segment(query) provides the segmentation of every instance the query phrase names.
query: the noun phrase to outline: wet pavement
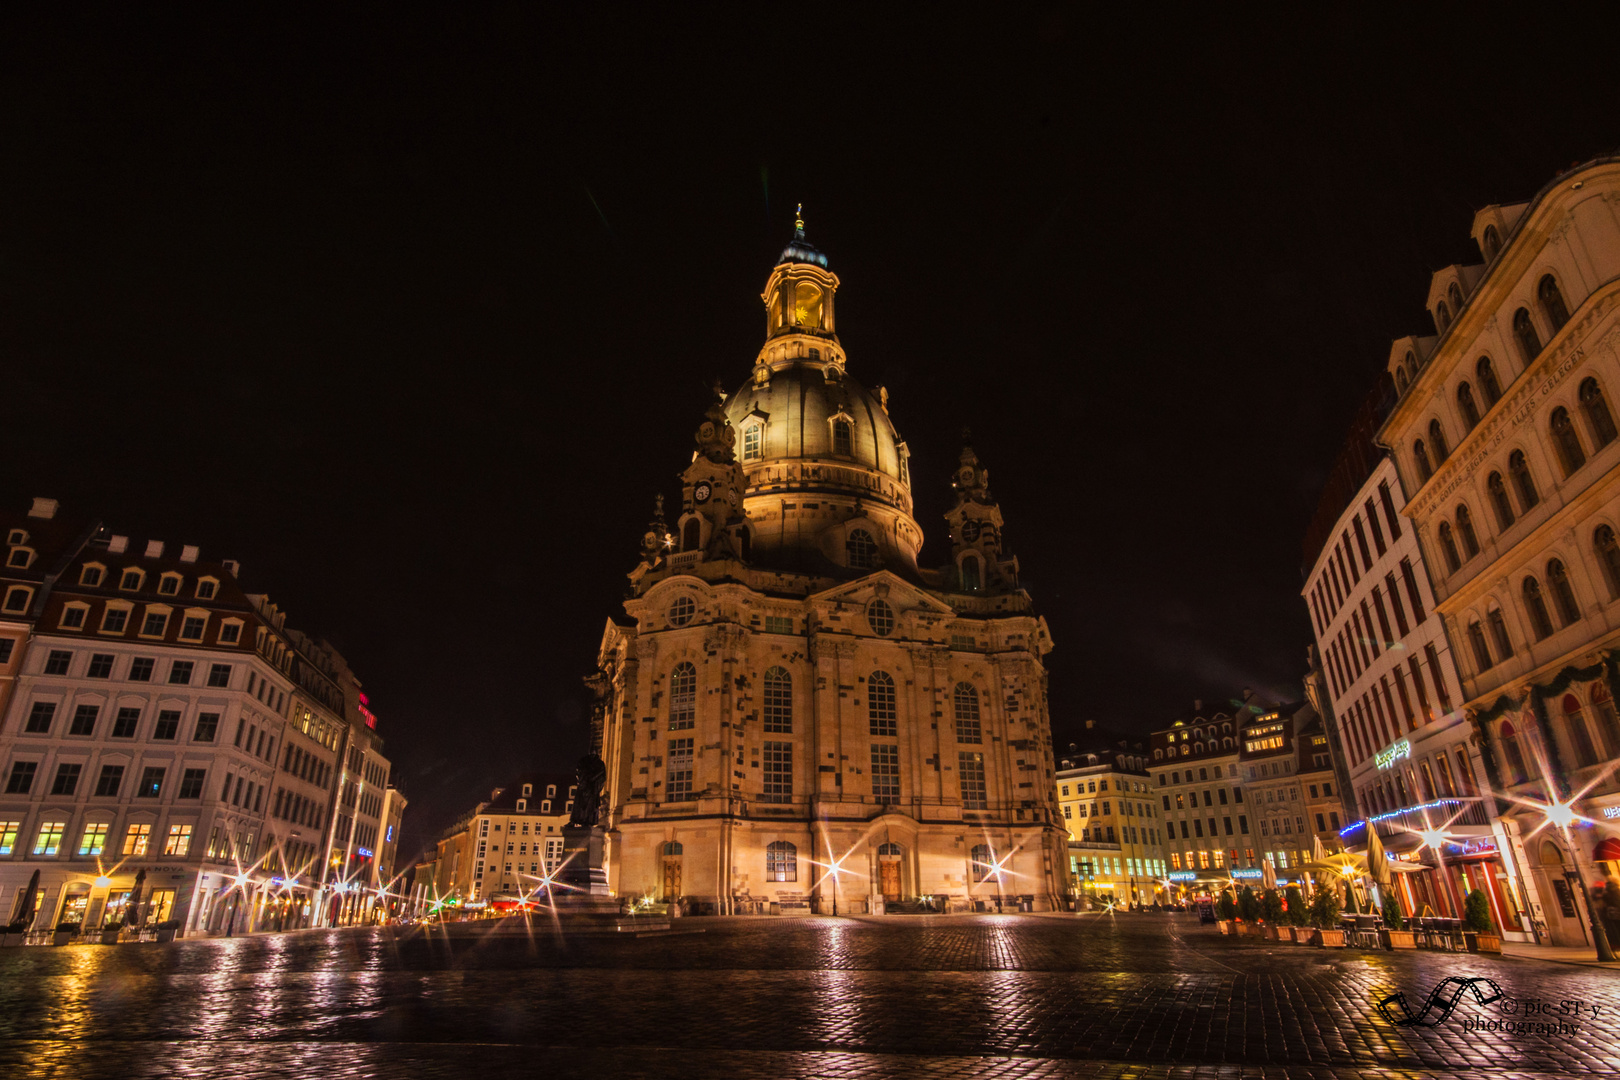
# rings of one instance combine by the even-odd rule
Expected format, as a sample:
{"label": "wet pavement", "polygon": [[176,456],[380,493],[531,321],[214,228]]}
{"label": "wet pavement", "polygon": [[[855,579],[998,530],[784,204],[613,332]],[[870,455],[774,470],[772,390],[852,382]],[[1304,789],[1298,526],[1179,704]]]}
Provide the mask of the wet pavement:
{"label": "wet pavement", "polygon": [[[1620,975],[1611,970],[1525,960],[1418,952],[1362,953],[1228,938],[1184,915],[686,919],[664,936],[558,935],[543,924],[442,935],[417,931],[349,930],[143,945],[0,949],[0,1074],[10,1077],[449,1077],[491,1072],[554,1077],[1076,1077],[1139,1080],[1162,1077],[1577,1075],[1620,1071]],[[1447,976],[1490,978],[1507,996],[1484,1007],[1467,998],[1433,1027],[1395,1027],[1377,1012],[1376,1001],[1400,989],[1416,1009]],[[1504,1022],[1515,1030],[1474,1030],[1481,1020]]]}

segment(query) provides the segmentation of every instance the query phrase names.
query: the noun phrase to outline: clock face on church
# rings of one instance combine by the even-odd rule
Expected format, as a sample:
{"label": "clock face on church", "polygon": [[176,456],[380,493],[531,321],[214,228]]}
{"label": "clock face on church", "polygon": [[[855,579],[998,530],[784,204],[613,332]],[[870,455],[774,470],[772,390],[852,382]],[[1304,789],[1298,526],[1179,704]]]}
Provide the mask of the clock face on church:
{"label": "clock face on church", "polygon": [[699,482],[694,489],[694,498],[697,503],[705,503],[710,499],[712,491],[710,484],[707,482]]}

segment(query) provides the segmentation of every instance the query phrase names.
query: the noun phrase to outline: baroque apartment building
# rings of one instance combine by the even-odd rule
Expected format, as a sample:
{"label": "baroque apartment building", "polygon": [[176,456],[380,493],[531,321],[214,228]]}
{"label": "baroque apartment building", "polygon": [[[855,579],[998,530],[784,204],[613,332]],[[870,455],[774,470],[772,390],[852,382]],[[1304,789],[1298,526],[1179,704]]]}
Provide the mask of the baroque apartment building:
{"label": "baroque apartment building", "polygon": [[[1507,917],[1497,921],[1512,936],[1518,933],[1523,893],[1509,835],[1502,828],[1486,798],[1481,761],[1464,708],[1464,694],[1449,635],[1437,612],[1432,567],[1405,512],[1408,503],[1394,462],[1372,439],[1392,407],[1391,386],[1383,385],[1362,402],[1306,535],[1304,597],[1310,613],[1321,669],[1316,679],[1323,715],[1347,766],[1351,813],[1342,830],[1343,847],[1364,853],[1372,827],[1388,854],[1421,870],[1398,876],[1397,884],[1408,912],[1461,917],[1461,898],[1472,888],[1483,888]],[[1473,514],[1465,508],[1448,536],[1459,552],[1477,553],[1480,541]],[[1436,845],[1435,829],[1443,829],[1448,839]],[[1492,622],[1492,633],[1506,633],[1502,623]]]}
{"label": "baroque apartment building", "polygon": [[673,874],[694,912],[857,911],[921,903],[958,910],[1002,901],[1050,910],[1066,893],[1067,838],[1056,802],[1044,658],[1052,641],[1004,546],[1003,517],[973,450],[960,454],[941,565],[919,564],[924,532],[913,516],[909,451],[891,416],[887,392],[857,382],[835,328],[838,279],[800,225],[762,293],[766,340],[739,387],[720,391],[699,426],[672,528],[659,510],[647,531],[622,622],[608,622],[592,679],[608,781],[610,882],[619,894],[666,895]]}
{"label": "baroque apartment building", "polygon": [[1161,883],[1167,870],[1163,848],[1163,831],[1157,796],[1148,768],[1148,749],[1144,741],[1096,727],[1088,720],[1083,742],[1071,743],[1057,770],[1058,799],[1069,835],[1070,876],[1075,888],[1085,895],[1121,904],[1144,905],[1167,900]]}
{"label": "baroque apartment building", "polygon": [[[1605,157],[1563,173],[1525,203],[1489,206],[1476,213],[1471,232],[1481,261],[1436,272],[1427,299],[1436,334],[1401,338],[1392,348],[1388,367],[1400,393],[1377,438],[1391,453],[1409,499],[1403,510],[1426,556],[1438,610],[1455,648],[1462,695],[1506,834],[1513,870],[1529,883],[1522,898],[1502,889],[1491,893],[1502,926],[1568,946],[1589,943],[1589,913],[1579,886],[1620,878],[1620,782],[1612,771],[1620,753],[1616,646],[1620,639],[1620,445],[1615,409],[1620,385],[1620,160]],[[1574,811],[1571,825],[1549,824],[1548,805]]]}
{"label": "baroque apartment building", "polygon": [[1258,700],[1246,691],[1243,701],[1222,703],[1195,701],[1189,713],[1150,735],[1151,765],[1164,826],[1164,848],[1172,901],[1218,890],[1230,877],[1259,865],[1238,769],[1241,730],[1246,718],[1263,710]]}
{"label": "baroque apartment building", "polygon": [[178,922],[182,933],[241,932],[319,924],[339,915],[335,885],[347,882],[342,867],[330,865],[346,756],[359,741],[358,684],[338,654],[291,629],[267,598],[242,591],[235,562],[204,560],[197,548],[111,535],[94,522],[61,516],[54,501],[40,499],[26,516],[0,518],[12,571],[0,606],[10,603],[23,628],[10,636],[14,685],[0,724],[0,912],[15,918],[36,870],[35,928],[76,921],[89,930],[111,922]]}
{"label": "baroque apartment building", "polygon": [[[493,789],[489,800],[478,803],[441,834],[431,855],[417,864],[411,891],[411,910],[423,917],[444,908],[477,911],[506,907],[528,897],[543,897],[549,878],[561,866],[563,857],[563,828],[570,820],[576,786],[571,775],[525,775],[509,785]],[[679,880],[673,883],[678,894]]]}

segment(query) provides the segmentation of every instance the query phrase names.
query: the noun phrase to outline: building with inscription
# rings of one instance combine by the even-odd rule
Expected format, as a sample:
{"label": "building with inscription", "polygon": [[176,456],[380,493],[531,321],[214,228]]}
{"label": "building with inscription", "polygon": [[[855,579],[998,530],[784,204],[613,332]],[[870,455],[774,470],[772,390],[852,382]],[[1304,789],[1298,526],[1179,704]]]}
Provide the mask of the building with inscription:
{"label": "building with inscription", "polygon": [[[1612,768],[1620,753],[1615,646],[1620,640],[1620,449],[1615,409],[1620,387],[1620,160],[1605,157],[1559,175],[1526,203],[1488,206],[1476,213],[1471,230],[1482,261],[1444,268],[1434,274],[1427,302],[1436,334],[1397,340],[1388,361],[1399,395],[1377,438],[1393,454],[1408,501],[1405,509],[1430,568],[1437,608],[1456,650],[1462,693],[1503,816],[1511,858],[1531,881],[1530,916],[1540,915],[1557,945],[1588,942],[1588,913],[1577,882],[1615,876],[1620,849],[1620,785]],[[1492,892],[1499,918],[1510,930],[1539,931],[1538,927]],[[1546,822],[1545,805],[1568,806],[1578,817],[1570,831]]]}
{"label": "building with inscription", "polygon": [[[1460,917],[1466,877],[1489,890],[1504,911],[1516,911],[1522,896],[1506,838],[1484,793],[1483,770],[1463,708],[1464,697],[1448,634],[1436,612],[1433,578],[1415,530],[1403,513],[1407,500],[1393,461],[1372,440],[1392,404],[1392,384],[1385,384],[1362,402],[1305,537],[1305,597],[1322,668],[1316,678],[1329,744],[1343,754],[1343,772],[1337,780],[1347,811],[1343,825],[1323,840],[1328,849],[1366,850],[1369,818],[1387,851],[1426,869],[1400,876],[1399,887],[1410,912]],[[1463,512],[1450,536],[1460,552],[1478,550],[1478,535],[1471,511]],[[1439,827],[1455,842],[1440,848],[1430,842]]]}
{"label": "building with inscription", "polygon": [[28,516],[0,516],[11,566],[41,569],[37,579],[7,585],[6,595],[28,619],[29,635],[10,650],[15,681],[0,730],[0,914],[16,917],[35,871],[39,871],[33,925],[179,922],[182,933],[226,933],[321,924],[336,919],[353,876],[331,858],[350,790],[357,806],[362,793],[341,765],[358,748],[375,788],[386,789],[387,764],[358,710],[359,684],[338,653],[286,626],[284,615],[263,595],[243,591],[235,561],[206,561],[197,548],[111,535],[95,521],[65,518],[52,500],[36,500]]}
{"label": "building with inscription", "polygon": [[1101,729],[1087,720],[1083,741],[1071,743],[1059,762],[1057,775],[1058,799],[1069,835],[1070,876],[1078,892],[1093,899],[1125,905],[1146,905],[1169,900],[1162,885],[1167,868],[1163,846],[1163,822],[1158,809],[1158,798],[1149,772],[1147,740]]}
{"label": "building with inscription", "polygon": [[623,622],[608,622],[592,679],[602,751],[609,769],[610,882],[619,894],[680,897],[691,911],[870,911],[892,905],[934,905],[956,910],[1016,903],[1048,910],[1066,893],[1067,837],[1057,808],[1043,660],[1052,643],[1004,545],[1002,515],[974,450],[961,451],[943,556],[935,566],[919,562],[924,533],[913,516],[909,452],[890,415],[888,394],[857,382],[835,328],[838,279],[799,227],[762,292],[766,339],[740,388],[720,391],[700,423],[672,525],[659,509],[646,532]]}

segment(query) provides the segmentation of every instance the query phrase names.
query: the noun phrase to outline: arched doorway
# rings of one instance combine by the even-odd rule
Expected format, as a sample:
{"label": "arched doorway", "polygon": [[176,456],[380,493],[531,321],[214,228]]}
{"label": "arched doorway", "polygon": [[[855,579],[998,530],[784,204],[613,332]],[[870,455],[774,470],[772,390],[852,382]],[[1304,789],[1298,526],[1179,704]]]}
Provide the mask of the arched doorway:
{"label": "arched doorway", "polygon": [[899,901],[902,896],[902,876],[903,854],[901,846],[892,842],[880,845],[878,849],[878,858],[880,890],[885,902]]}
{"label": "arched doorway", "polygon": [[681,895],[681,857],[683,853],[683,845],[676,841],[668,841],[662,847],[662,899],[667,903],[675,903]]}

